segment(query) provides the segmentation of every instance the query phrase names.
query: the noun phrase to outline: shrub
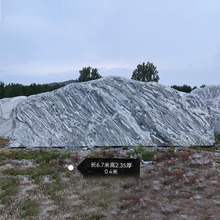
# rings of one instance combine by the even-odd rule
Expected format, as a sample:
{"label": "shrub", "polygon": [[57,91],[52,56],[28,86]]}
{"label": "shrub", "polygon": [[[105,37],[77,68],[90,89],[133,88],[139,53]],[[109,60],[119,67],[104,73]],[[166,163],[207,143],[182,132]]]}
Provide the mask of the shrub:
{"label": "shrub", "polygon": [[139,146],[135,148],[134,147],[133,151],[129,151],[125,154],[127,154],[129,158],[134,157],[136,157],[145,161],[152,161],[157,153],[156,149],[155,151],[149,151],[145,150],[143,146]]}
{"label": "shrub", "polygon": [[143,63],[142,65],[140,64],[138,64],[136,69],[134,71],[131,79],[132,79],[140,81],[147,82],[153,81],[158,82],[160,78],[159,78],[157,69],[155,68],[157,67],[152,64],[154,63],[147,62],[147,64]]}
{"label": "shrub", "polygon": [[142,153],[142,159],[145,161],[152,161],[153,160],[155,155],[156,155],[157,152],[155,151],[146,151]]}

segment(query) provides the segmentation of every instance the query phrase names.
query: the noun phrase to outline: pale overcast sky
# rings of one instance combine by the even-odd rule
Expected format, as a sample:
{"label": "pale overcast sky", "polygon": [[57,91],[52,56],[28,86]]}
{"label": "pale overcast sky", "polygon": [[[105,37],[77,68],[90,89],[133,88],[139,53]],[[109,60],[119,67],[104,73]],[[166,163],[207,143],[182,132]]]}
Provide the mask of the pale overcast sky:
{"label": "pale overcast sky", "polygon": [[45,83],[79,78],[78,70],[86,66],[97,67],[102,76],[115,75],[130,78],[137,65],[147,61],[153,62],[159,71],[160,83],[166,85],[180,85],[187,84],[193,86],[216,84],[220,84],[220,0],[215,0],[105,0],[1,0],[0,45],[0,81],[26,84],[35,83]]}

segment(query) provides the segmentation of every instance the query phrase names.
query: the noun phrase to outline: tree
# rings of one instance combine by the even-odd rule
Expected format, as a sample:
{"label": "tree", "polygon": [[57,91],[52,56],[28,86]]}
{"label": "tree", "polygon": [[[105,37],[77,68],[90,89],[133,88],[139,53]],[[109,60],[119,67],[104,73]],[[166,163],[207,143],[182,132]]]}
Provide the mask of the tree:
{"label": "tree", "polygon": [[182,86],[180,86],[174,85],[170,87],[176,90],[184,92],[189,93],[193,90],[197,88],[196,86],[192,87],[185,84]]}
{"label": "tree", "polygon": [[131,79],[132,79],[145,82],[149,82],[151,81],[158,82],[160,78],[159,79],[158,72],[156,69],[156,66],[153,65],[153,63],[147,62],[147,64],[143,63],[142,65],[138,64],[137,67],[138,68],[134,70],[133,74]]}
{"label": "tree", "polygon": [[32,83],[32,84],[28,86],[23,86],[25,85],[11,83],[7,85],[0,81],[0,99],[3,98],[8,98],[18,96],[27,96],[44,92],[52,91],[56,89],[60,88],[64,86],[64,84],[59,84],[52,86],[51,86],[48,84],[42,84],[44,85],[38,84]]}
{"label": "tree", "polygon": [[97,68],[85,67],[83,69],[79,71],[80,75],[78,79],[76,80],[79,82],[84,82],[86,81],[98,79],[102,77],[98,72],[98,69]]}
{"label": "tree", "polygon": [[5,84],[4,83],[0,81],[0,99],[3,98],[4,98],[5,86]]}

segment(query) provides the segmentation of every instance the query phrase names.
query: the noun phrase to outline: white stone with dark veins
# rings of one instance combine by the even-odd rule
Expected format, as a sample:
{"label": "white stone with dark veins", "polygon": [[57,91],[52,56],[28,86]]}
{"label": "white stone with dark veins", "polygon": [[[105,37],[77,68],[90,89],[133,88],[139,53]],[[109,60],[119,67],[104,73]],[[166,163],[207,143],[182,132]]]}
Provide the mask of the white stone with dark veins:
{"label": "white stone with dark veins", "polygon": [[[10,119],[13,120],[13,127],[3,136],[11,138],[11,144],[12,146],[15,142],[28,147],[41,146],[133,146],[141,144],[144,145],[175,145],[179,146],[200,145],[210,145],[214,143],[214,132],[213,119],[204,102],[195,95],[182,93],[154,82],[146,83],[119,77],[107,77],[96,80],[82,83],[73,83],[52,92],[29,96],[18,104],[12,112]],[[0,121],[0,133],[3,126]]]}
{"label": "white stone with dark veins", "polygon": [[210,108],[211,112],[214,117],[215,132],[216,134],[220,134],[220,85],[211,85],[203,88],[199,88],[192,91],[192,92],[190,93],[199,95],[202,100],[204,100],[209,108]]}

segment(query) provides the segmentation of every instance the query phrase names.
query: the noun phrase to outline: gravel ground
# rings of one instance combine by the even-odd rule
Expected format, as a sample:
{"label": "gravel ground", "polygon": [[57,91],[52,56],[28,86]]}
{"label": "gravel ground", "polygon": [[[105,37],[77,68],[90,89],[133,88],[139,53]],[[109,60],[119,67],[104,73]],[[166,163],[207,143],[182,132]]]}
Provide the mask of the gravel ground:
{"label": "gravel ground", "polygon": [[[0,220],[39,219],[70,219],[95,220],[99,219],[120,220],[131,219],[142,220],[146,219],[189,220],[220,220],[220,154],[219,147],[216,148],[197,148],[193,149],[189,148],[144,148],[144,151],[157,151],[151,161],[144,161],[140,152],[133,153],[131,148],[117,149],[108,148],[102,149],[98,148],[94,151],[88,150],[77,151],[31,150],[23,149],[11,150],[3,147],[0,152]],[[134,178],[110,177],[84,178],[77,168],[70,172],[67,168],[69,164],[73,164],[75,168],[84,158],[94,156],[101,157],[136,158],[141,159],[140,178]]]}

